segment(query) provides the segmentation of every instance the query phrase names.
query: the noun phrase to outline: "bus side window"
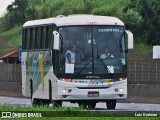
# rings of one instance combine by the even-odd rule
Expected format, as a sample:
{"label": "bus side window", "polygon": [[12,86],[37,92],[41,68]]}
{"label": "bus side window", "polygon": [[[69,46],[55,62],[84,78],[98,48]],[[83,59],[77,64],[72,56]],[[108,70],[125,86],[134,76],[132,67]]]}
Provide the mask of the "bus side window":
{"label": "bus side window", "polygon": [[42,49],[45,49],[46,39],[46,27],[43,27],[43,33],[42,37],[43,35],[42,44]]}
{"label": "bus side window", "polygon": [[48,32],[48,48],[51,48],[52,44],[51,45],[52,38],[53,26],[50,26]]}
{"label": "bus side window", "polygon": [[40,49],[43,49],[43,45],[44,41],[43,36],[43,27],[41,27],[40,30]]}
{"label": "bus side window", "polygon": [[47,26],[46,31],[46,39],[47,37],[46,42],[45,48],[48,49],[50,48],[51,44],[52,34],[53,30],[53,26]]}
{"label": "bus side window", "polygon": [[27,29],[25,29],[27,28],[23,29],[23,36],[22,41],[23,39],[22,43],[22,47],[24,47],[21,49],[26,50],[26,43],[27,37],[26,39],[27,35]]}
{"label": "bus side window", "polygon": [[36,37],[37,35],[36,44],[36,49],[40,49],[41,39],[42,39],[41,36],[41,27],[37,28],[37,33]]}
{"label": "bus side window", "polygon": [[36,29],[34,27],[32,30],[32,35],[30,36],[32,36],[31,49],[34,49],[35,47],[35,42],[36,36],[35,38],[36,33]]}
{"label": "bus side window", "polygon": [[34,49],[37,49],[38,41],[38,27],[35,27],[35,42]]}
{"label": "bus side window", "polygon": [[26,45],[25,45],[27,50],[28,48],[29,50],[30,42],[30,29],[28,27],[26,30],[26,37],[25,35],[26,39]]}
{"label": "bus side window", "polygon": [[29,35],[29,39],[28,37],[29,42],[28,49],[31,49],[32,42],[32,38],[33,32],[32,34],[33,28],[29,28],[29,33],[30,31]]}
{"label": "bus side window", "polygon": [[49,42],[48,44],[49,38],[49,33],[48,35],[49,31],[49,27],[47,25],[46,30],[46,36],[45,45],[45,49],[49,48],[48,47],[48,46]]}

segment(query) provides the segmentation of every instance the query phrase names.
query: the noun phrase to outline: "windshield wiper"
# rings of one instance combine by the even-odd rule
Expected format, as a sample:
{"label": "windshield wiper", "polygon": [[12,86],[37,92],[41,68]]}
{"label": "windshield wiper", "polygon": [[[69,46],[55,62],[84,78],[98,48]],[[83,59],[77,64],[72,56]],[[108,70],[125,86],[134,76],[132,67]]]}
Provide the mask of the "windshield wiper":
{"label": "windshield wiper", "polygon": [[108,68],[103,59],[98,55],[96,56],[98,56],[98,60],[101,62],[105,69],[108,73],[112,73],[111,72]]}
{"label": "windshield wiper", "polygon": [[88,65],[92,60],[92,58],[90,58],[87,64],[84,65],[80,71],[76,74],[75,75],[73,78],[75,78],[79,77],[80,73],[81,74],[83,70],[85,70]]}
{"label": "windshield wiper", "polygon": [[115,80],[113,75],[107,66],[104,61],[99,55],[98,52],[99,54],[98,49],[98,44],[97,46],[97,59],[101,62],[104,67],[106,71],[110,76],[113,80]]}
{"label": "windshield wiper", "polygon": [[98,59],[102,64],[107,72],[113,80],[115,80],[113,75],[107,66],[104,61],[101,57],[100,58],[98,54],[97,57],[98,55]]}
{"label": "windshield wiper", "polygon": [[108,68],[104,61],[103,60],[99,55],[98,48],[98,44],[97,46],[97,58],[102,64],[107,72],[111,74],[111,72]]}

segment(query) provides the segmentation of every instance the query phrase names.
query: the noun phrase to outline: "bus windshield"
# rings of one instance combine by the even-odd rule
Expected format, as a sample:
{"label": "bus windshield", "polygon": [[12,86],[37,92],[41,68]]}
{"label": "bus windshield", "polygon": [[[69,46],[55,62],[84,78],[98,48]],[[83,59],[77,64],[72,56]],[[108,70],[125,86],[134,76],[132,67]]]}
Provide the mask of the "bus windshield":
{"label": "bus windshield", "polygon": [[126,65],[125,46],[124,37],[122,37],[124,32],[124,26],[100,26],[96,25],[98,26],[71,26],[63,27],[59,28],[59,32],[61,36],[61,48],[59,58],[60,56],[59,63],[60,61],[59,68],[60,68],[58,72],[58,73],[65,74],[70,74],[74,75],[79,74],[83,75],[88,74],[110,74],[125,73],[126,71]]}

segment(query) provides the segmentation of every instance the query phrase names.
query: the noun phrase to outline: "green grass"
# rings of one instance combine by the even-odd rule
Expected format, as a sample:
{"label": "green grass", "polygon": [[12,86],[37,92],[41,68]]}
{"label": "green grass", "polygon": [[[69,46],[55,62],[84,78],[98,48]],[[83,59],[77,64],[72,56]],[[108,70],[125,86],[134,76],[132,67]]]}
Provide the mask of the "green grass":
{"label": "green grass", "polygon": [[[134,118],[128,117],[119,117],[121,118],[113,117],[53,117],[55,118],[49,117],[46,117],[42,118],[34,118],[34,120],[158,120],[160,119],[156,118],[151,117],[153,118],[149,117],[150,118],[144,117],[132,117]],[[33,118],[22,118],[19,120],[33,120]]]}
{"label": "green grass", "polygon": [[149,46],[145,44],[139,43],[141,44],[135,44],[133,49],[129,50],[128,55],[127,53],[128,59],[132,60],[135,59],[142,59],[140,60],[145,59],[151,59],[152,57],[152,48],[154,47],[150,46]]}
{"label": "green grass", "polygon": [[22,26],[17,26],[9,30],[2,33],[0,33],[0,44],[1,42],[0,47],[0,56],[2,56],[11,52],[15,50],[18,50],[18,46],[22,43]]}
{"label": "green grass", "polygon": [[22,26],[17,26],[9,30],[2,33],[0,33],[0,38],[13,37],[21,34],[22,30]]}
{"label": "green grass", "polygon": [[151,53],[152,52],[152,48],[154,47],[144,44],[140,43],[142,44],[135,44],[134,47],[134,51],[140,53],[145,53],[143,54]]}
{"label": "green grass", "polygon": [[21,44],[22,42],[22,35],[20,34],[17,35],[12,37],[10,41],[9,42],[10,45],[17,45],[17,46]]}
{"label": "green grass", "polygon": [[25,105],[23,106],[18,106],[18,105],[14,107],[12,106],[11,106],[4,105],[0,106],[0,111],[3,111],[1,110],[6,111],[81,111],[85,110],[81,107],[55,107],[41,106],[27,107]]}
{"label": "green grass", "polygon": [[0,33],[0,39],[10,38],[9,39],[8,45],[13,46],[17,45],[17,46],[22,43],[22,26],[17,26],[9,30],[2,33]]}
{"label": "green grass", "polygon": [[[108,117],[100,116],[100,114],[91,112],[80,107],[59,107],[55,108],[44,106],[28,107],[17,106],[15,107],[2,105],[1,107],[0,105],[0,115],[1,117],[1,112],[7,111],[8,112],[23,113],[27,113],[27,111],[31,113],[35,113],[38,112],[42,113],[42,117],[44,114],[43,115],[44,111],[48,116],[40,118],[35,118],[33,119],[40,120],[51,120],[55,119],[62,120],[62,119],[69,120],[142,120],[157,120],[160,118],[156,117],[133,117]],[[60,116],[56,117],[58,116],[53,117],[49,117],[50,113],[53,114],[60,114]],[[20,120],[31,120],[34,118],[28,118],[22,117],[24,118],[20,118]],[[68,114],[72,116],[62,117]],[[83,116],[80,116],[81,115]],[[90,117],[87,117],[88,116]]]}

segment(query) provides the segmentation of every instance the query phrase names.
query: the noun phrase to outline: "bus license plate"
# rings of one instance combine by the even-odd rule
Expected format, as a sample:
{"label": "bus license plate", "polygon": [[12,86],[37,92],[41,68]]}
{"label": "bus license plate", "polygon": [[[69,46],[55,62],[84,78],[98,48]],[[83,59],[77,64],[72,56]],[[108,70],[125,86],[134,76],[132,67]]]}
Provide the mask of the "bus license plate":
{"label": "bus license plate", "polygon": [[96,92],[88,92],[88,97],[98,97],[99,96],[99,92],[95,91]]}

